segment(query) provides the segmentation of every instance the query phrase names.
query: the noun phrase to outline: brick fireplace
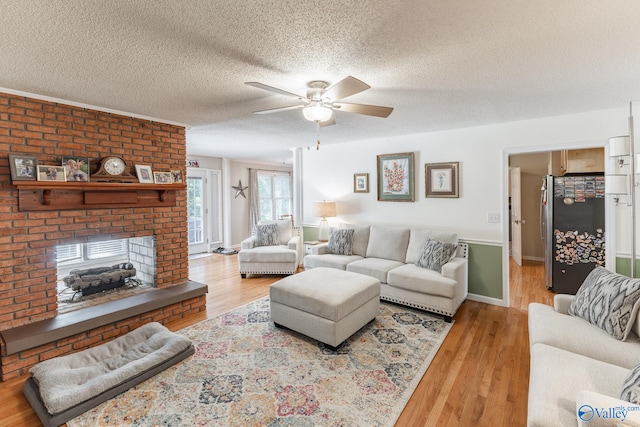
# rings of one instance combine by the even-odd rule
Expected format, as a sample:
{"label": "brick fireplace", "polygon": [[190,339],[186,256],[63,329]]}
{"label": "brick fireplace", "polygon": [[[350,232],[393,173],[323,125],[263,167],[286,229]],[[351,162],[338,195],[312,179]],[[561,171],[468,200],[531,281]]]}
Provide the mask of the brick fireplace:
{"label": "brick fireplace", "polygon": [[[113,154],[123,158],[131,169],[136,164],[150,165],[153,170],[182,170],[185,175],[186,153],[185,128],[177,126],[13,95],[0,93],[0,149],[5,155],[0,157],[0,284],[0,332],[52,319],[57,316],[57,276],[54,247],[59,244],[84,243],[99,239],[146,238],[153,235],[156,250],[155,285],[158,289],[168,288],[188,282],[186,191],[176,191],[176,205],[171,207],[120,207],[51,211],[19,211],[18,191],[11,181],[7,154],[26,154],[36,156],[41,164],[59,165],[62,156],[89,157],[92,172],[96,170],[100,159]],[[113,338],[150,321],[162,321],[205,310],[205,296],[200,296],[187,300],[17,353],[8,353],[5,339],[0,344],[0,365],[2,381],[25,374],[31,365],[46,359],[92,346]]]}

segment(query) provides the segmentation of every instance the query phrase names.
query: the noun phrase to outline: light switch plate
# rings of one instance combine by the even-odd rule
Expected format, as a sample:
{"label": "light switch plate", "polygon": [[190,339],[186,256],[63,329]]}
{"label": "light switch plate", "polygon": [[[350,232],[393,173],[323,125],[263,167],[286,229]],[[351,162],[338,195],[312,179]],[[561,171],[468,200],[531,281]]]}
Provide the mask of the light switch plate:
{"label": "light switch plate", "polygon": [[500,214],[495,212],[490,212],[488,213],[487,214],[487,222],[490,223],[500,223]]}

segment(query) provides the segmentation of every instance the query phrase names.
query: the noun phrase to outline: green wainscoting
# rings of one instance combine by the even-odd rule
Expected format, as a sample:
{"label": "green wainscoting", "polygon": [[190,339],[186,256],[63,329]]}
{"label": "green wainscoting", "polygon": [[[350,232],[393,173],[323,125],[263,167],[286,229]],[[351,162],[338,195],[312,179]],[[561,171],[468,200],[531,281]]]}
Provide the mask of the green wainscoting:
{"label": "green wainscoting", "polygon": [[[473,294],[490,298],[503,299],[502,281],[503,279],[502,266],[502,246],[477,243],[469,243],[469,261],[468,292]],[[318,228],[305,226],[303,229],[303,235],[304,241],[310,241],[317,240],[318,236]]]}
{"label": "green wainscoting", "polygon": [[503,299],[503,294],[502,283],[503,283],[502,260],[502,246],[498,246],[478,243],[469,243],[469,253],[468,257],[469,263],[468,286],[468,293],[498,299]]}
{"label": "green wainscoting", "polygon": [[[630,269],[631,265],[630,261],[631,257],[624,257],[616,256],[616,272],[623,275],[630,276]],[[635,276],[638,277],[640,270],[640,263],[638,259],[636,259],[636,271]]]}

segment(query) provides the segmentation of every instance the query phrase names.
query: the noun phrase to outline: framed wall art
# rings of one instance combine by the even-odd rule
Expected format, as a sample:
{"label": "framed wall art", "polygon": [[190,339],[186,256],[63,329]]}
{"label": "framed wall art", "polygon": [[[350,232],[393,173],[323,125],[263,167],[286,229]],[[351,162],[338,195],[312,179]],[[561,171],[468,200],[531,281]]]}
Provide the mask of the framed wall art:
{"label": "framed wall art", "polygon": [[369,193],[369,173],[355,173],[354,176],[354,193]]}
{"label": "framed wall art", "polygon": [[451,162],[449,163],[431,163],[425,164],[425,197],[459,198],[459,162]]}
{"label": "framed wall art", "polygon": [[29,155],[21,155],[9,154],[9,162],[12,181],[22,180],[37,180],[37,158]]}
{"label": "framed wall art", "polygon": [[411,202],[415,201],[414,153],[404,153],[380,155],[377,156],[377,175],[378,201],[390,201]]}

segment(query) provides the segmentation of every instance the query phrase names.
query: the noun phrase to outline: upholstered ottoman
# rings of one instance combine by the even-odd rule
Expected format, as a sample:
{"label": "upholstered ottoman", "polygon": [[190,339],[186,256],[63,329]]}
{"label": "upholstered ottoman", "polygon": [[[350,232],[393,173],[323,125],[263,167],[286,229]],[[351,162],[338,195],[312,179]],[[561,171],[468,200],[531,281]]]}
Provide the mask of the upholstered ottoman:
{"label": "upholstered ottoman", "polygon": [[320,267],[309,270],[281,279],[270,287],[270,301],[271,319],[277,326],[285,327],[308,336],[335,348],[378,315],[380,307],[380,282],[376,279],[365,275],[329,268]]}

